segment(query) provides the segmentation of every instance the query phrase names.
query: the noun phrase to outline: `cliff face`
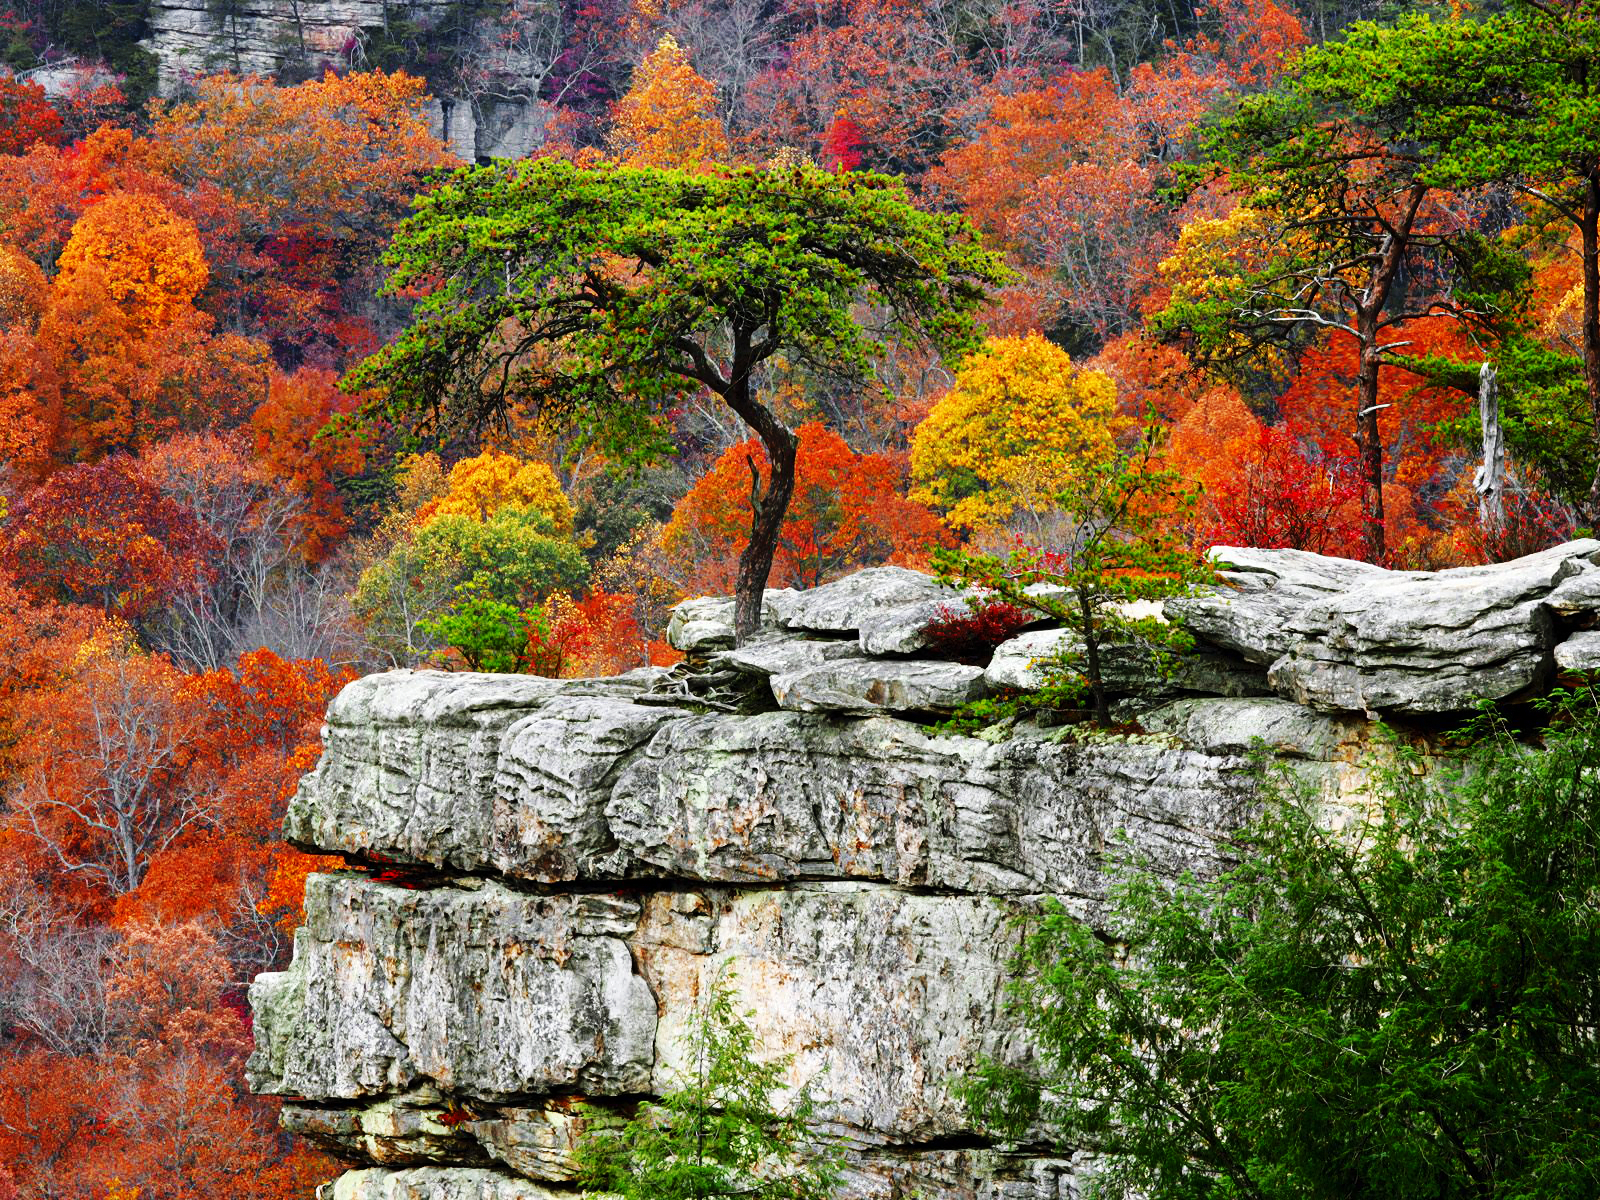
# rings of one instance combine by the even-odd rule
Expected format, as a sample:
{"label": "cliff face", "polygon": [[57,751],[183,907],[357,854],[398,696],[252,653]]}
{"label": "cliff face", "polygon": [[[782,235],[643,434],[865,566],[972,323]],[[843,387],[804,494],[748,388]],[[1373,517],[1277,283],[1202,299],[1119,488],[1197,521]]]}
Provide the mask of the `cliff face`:
{"label": "cliff face", "polygon": [[291,968],[256,980],[254,1088],[286,1097],[285,1124],[361,1163],[336,1184],[339,1199],[516,1200],[571,1195],[572,1105],[659,1092],[674,1068],[680,1033],[712,976],[728,965],[766,1053],[794,1055],[794,1082],[811,1081],[822,1119],[850,1145],[847,1196],[1042,1200],[1077,1195],[1074,1158],[996,1149],[975,1134],[949,1087],[980,1056],[1026,1053],[1002,1005],[1012,917],[1054,894],[1092,921],[1101,910],[1107,844],[1124,837],[1160,870],[1215,871],[1224,835],[1251,807],[1246,751],[1257,738],[1320,789],[1331,814],[1362,801],[1372,716],[1385,715],[1418,731],[1469,708],[1476,695],[1512,700],[1545,689],[1561,670],[1600,666],[1600,544],[1590,541],[1496,568],[1416,576],[1289,552],[1228,551],[1230,586],[1179,604],[1202,643],[1173,680],[1156,680],[1133,657],[1122,662],[1123,710],[1144,732],[1111,736],[1070,728],[995,731],[982,737],[930,735],[928,717],[999,684],[1027,685],[1033,657],[1061,631],[1027,632],[983,669],[919,658],[921,626],[947,597],[926,577],[885,567],[809,593],[769,592],[767,633],[754,645],[731,653],[727,601],[682,605],[670,634],[705,670],[576,681],[398,671],[353,682],[329,709],[324,760],[304,781],[286,822],[289,839],[366,868],[313,877]]}
{"label": "cliff face", "polygon": [[223,71],[271,76],[287,69],[314,77],[330,67],[345,67],[377,52],[380,43],[403,27],[422,45],[439,40],[462,43],[454,48],[481,85],[474,96],[444,95],[429,101],[434,130],[462,160],[525,157],[542,144],[549,111],[537,98],[539,65],[519,54],[516,41],[495,26],[491,10],[478,14],[461,29],[439,32],[461,14],[463,0],[152,0],[146,46],[157,58],[157,88],[161,95],[172,95],[192,76]]}

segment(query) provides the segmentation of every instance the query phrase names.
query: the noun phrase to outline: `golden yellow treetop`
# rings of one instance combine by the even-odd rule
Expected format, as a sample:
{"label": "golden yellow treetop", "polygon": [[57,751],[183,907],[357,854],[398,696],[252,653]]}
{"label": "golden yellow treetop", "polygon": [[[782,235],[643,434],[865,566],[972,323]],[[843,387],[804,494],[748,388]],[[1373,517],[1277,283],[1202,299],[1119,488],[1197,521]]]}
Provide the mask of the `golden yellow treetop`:
{"label": "golden yellow treetop", "polygon": [[1048,507],[1050,494],[1060,491],[1076,467],[1110,457],[1118,425],[1115,383],[1104,373],[1077,368],[1066,352],[1037,334],[990,339],[983,350],[965,359],[949,392],[938,401],[913,435],[911,457],[914,498],[942,509],[952,527],[974,531],[1001,526],[1020,508]]}

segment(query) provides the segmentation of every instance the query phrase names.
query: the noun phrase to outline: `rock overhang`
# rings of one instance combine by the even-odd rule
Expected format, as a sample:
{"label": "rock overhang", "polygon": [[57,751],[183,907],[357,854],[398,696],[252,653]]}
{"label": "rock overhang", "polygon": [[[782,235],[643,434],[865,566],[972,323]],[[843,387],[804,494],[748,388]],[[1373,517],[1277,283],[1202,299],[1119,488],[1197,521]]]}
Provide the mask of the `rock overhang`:
{"label": "rock overhang", "polygon": [[[710,669],[736,672],[770,697],[747,713],[645,703],[663,677],[651,670],[604,682],[398,671],[353,682],[330,707],[324,758],[293,799],[286,828],[297,843],[385,870],[341,872],[313,882],[293,965],[256,985],[255,1087],[291,1097],[285,1122],[367,1164],[337,1185],[350,1199],[570,1196],[573,1102],[623,1103],[666,1086],[682,1026],[712,978],[731,964],[741,1006],[756,1010],[766,1052],[794,1054],[794,1082],[814,1081],[822,1118],[849,1143],[846,1196],[889,1200],[916,1187],[989,1200],[1053,1200],[1075,1185],[1073,1157],[989,1143],[968,1122],[950,1087],[979,1055],[1027,1052],[1002,1003],[1015,917],[1054,895],[1090,921],[1100,918],[1109,848],[1122,839],[1159,871],[1210,873],[1227,861],[1227,837],[1255,801],[1250,751],[1263,746],[1336,806],[1361,804],[1373,713],[1404,722],[1468,713],[1480,696],[1516,700],[1580,661],[1600,628],[1600,543],[1587,541],[1504,566],[1428,576],[1290,552],[1223,550],[1225,586],[1172,604],[1199,642],[1179,676],[1150,688],[1134,654],[1117,684],[1143,732],[1088,736],[1071,729],[1014,728],[1004,736],[936,736],[927,723],[943,704],[858,684],[943,670],[909,628],[952,598],[910,571],[866,572],[810,594],[769,595],[762,638],[731,652],[731,605],[693,602],[673,635]],[[973,671],[1025,686],[1036,651],[1064,634],[1036,629]],[[800,704],[792,676],[828,672]]]}

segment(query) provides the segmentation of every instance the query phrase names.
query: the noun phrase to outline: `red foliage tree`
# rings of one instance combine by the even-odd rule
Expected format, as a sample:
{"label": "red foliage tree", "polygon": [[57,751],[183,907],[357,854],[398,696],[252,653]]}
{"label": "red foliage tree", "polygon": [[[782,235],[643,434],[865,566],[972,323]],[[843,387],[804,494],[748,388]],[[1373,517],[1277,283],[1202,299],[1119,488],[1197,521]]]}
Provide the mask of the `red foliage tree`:
{"label": "red foliage tree", "polygon": [[1346,557],[1359,555],[1361,549],[1360,482],[1351,473],[1327,469],[1306,459],[1296,438],[1282,428],[1258,427],[1233,445],[1233,469],[1211,485],[1206,494],[1207,505],[1215,517],[1203,530],[1203,539],[1209,543],[1266,548],[1290,548]]}
{"label": "red foliage tree", "polygon": [[[854,568],[886,562],[919,562],[930,545],[943,543],[949,536],[931,510],[902,496],[896,468],[883,455],[857,454],[837,435],[816,422],[800,426],[795,491],[780,533],[771,586],[814,586]],[[677,561],[685,591],[724,592],[731,590],[738,556],[749,533],[752,477],[766,478],[767,462],[755,439],[725,451],[677,507],[662,537],[668,553]]]}
{"label": "red foliage tree", "polygon": [[116,617],[135,622],[155,614],[177,590],[190,585],[220,548],[192,516],[115,460],[78,466],[59,471],[18,505],[0,538],[0,566],[38,601],[90,605]]}
{"label": "red foliage tree", "polygon": [[821,161],[824,166],[841,171],[854,170],[860,166],[863,158],[862,148],[865,143],[865,138],[860,128],[849,117],[841,115],[833,121],[822,141]]}
{"label": "red foliage tree", "polygon": [[[1386,471],[1383,490],[1386,544],[1393,548],[1428,539],[1449,517],[1440,509],[1460,474],[1460,451],[1447,436],[1434,432],[1435,427],[1462,414],[1471,402],[1461,392],[1448,388],[1426,386],[1425,381],[1401,367],[1384,363],[1378,370],[1378,432]],[[1351,338],[1336,338],[1302,355],[1298,376],[1278,402],[1286,425],[1297,435],[1316,446],[1325,460],[1343,467],[1357,461],[1358,449],[1348,412],[1359,367],[1357,346]],[[1407,342],[1406,354],[1445,356],[1471,362],[1474,351],[1456,323],[1442,318],[1423,318],[1397,327],[1396,335]]]}
{"label": "red foliage tree", "polygon": [[56,145],[61,140],[63,128],[60,116],[48,101],[44,89],[36,82],[11,76],[0,76],[0,155],[14,155],[22,153],[36,144]]}

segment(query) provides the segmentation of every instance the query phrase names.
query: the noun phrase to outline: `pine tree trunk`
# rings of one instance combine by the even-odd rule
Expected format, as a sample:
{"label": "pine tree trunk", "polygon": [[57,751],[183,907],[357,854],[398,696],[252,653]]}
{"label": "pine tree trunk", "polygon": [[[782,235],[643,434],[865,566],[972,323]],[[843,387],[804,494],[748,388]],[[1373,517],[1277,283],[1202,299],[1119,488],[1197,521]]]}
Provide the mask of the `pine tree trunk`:
{"label": "pine tree trunk", "polygon": [[[1600,170],[1591,170],[1584,181],[1583,204],[1580,216],[1582,297],[1583,301],[1582,342],[1584,378],[1594,431],[1594,445],[1600,451]],[[1600,464],[1598,464],[1588,497],[1586,519],[1591,526],[1600,526]]]}
{"label": "pine tree trunk", "polygon": [[740,556],[735,591],[735,645],[744,645],[760,627],[764,595],[782,526],[794,488],[798,439],[776,416],[751,398],[747,379],[734,384],[727,399],[731,407],[757,432],[765,449],[770,469],[764,490],[752,464],[752,499],[753,515],[750,539]]}
{"label": "pine tree trunk", "polygon": [[1379,372],[1381,356],[1378,346],[1375,315],[1362,314],[1358,321],[1360,365],[1357,382],[1357,444],[1363,490],[1362,499],[1364,546],[1368,561],[1382,563],[1386,553],[1383,491],[1383,450],[1379,425]]}

